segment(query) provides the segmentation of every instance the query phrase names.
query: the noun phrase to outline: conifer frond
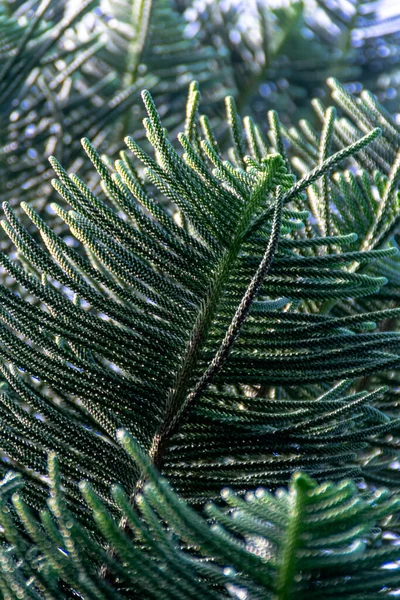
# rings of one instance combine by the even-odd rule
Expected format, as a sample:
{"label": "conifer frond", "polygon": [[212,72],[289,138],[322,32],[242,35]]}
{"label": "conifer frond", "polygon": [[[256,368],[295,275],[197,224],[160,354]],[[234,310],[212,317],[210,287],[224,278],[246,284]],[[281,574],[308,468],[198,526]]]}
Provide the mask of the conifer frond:
{"label": "conifer frond", "polygon": [[[307,476],[298,473],[293,476],[288,490],[280,489],[274,496],[262,487],[248,492],[244,500],[228,488],[222,490],[220,505],[208,504],[200,514],[185,504],[158,473],[128,433],[120,429],[118,437],[127,454],[138,464],[148,482],[132,507],[125,491],[118,484],[112,488],[113,508],[108,510],[91,484],[82,482],[80,490],[93,516],[91,531],[84,529],[69,510],[63,494],[58,463],[53,454],[49,460],[49,478],[51,494],[47,508],[36,517],[21,498],[20,477],[8,475],[0,487],[1,508],[0,519],[9,547],[1,550],[0,587],[5,597],[40,598],[71,598],[77,595],[90,600],[101,598],[181,599],[198,598],[216,599],[242,597],[287,600],[294,598],[345,598],[349,599],[390,597],[398,583],[398,571],[383,568],[400,559],[400,547],[390,544],[387,534],[391,516],[400,506],[400,499],[393,498],[384,489],[362,495],[351,480],[319,485]],[[23,540],[10,518],[10,512],[17,514],[26,535]],[[99,572],[101,562],[107,565],[108,578],[104,579]],[[118,519],[124,519],[128,525],[127,533],[120,529]],[[113,547],[114,555],[107,554],[104,549],[107,543]],[[29,587],[24,584],[29,577]]]}
{"label": "conifer frond", "polygon": [[[356,251],[389,247],[398,248],[399,206],[399,162],[397,151],[400,130],[397,123],[371,93],[363,91],[357,96],[350,94],[337,80],[329,79],[328,83],[332,91],[332,99],[337,108],[336,119],[326,119],[330,109],[320,101],[314,101],[313,106],[321,122],[320,132],[305,120],[301,120],[296,128],[284,128],[275,113],[271,113],[269,119],[271,126],[270,139],[276,149],[286,147],[287,159],[295,173],[302,177],[318,164],[321,148],[324,144],[325,131],[329,130],[333,151],[346,148],[347,144],[378,125],[382,128],[382,136],[340,168],[309,188],[307,195],[297,202],[299,209],[310,211],[313,216],[306,237],[313,237],[313,232],[326,232],[326,215],[329,219],[330,233],[336,236],[353,230],[358,237],[353,246]],[[372,297],[361,298],[356,301],[349,298],[325,305],[324,309],[337,318],[355,316],[364,310],[384,310],[398,306],[400,296],[399,255],[380,257],[375,263],[352,265],[351,270],[359,273],[386,276],[389,282]],[[397,436],[389,438],[383,437],[375,441],[375,450],[366,454],[365,461],[374,480],[397,488],[399,484],[396,462],[392,458],[397,446]],[[388,414],[397,414],[399,381],[398,369],[390,369],[382,373],[360,380],[356,388],[365,391],[389,384],[390,390],[383,403],[377,403]],[[377,326],[378,332],[397,328],[397,317],[384,318]],[[320,305],[308,305],[308,310],[320,314]]]}
{"label": "conifer frond", "polygon": [[[125,88],[131,85],[146,73],[155,79],[150,90],[163,116],[164,125],[171,130],[182,123],[182,113],[184,109],[184,97],[188,84],[194,79],[198,80],[205,96],[205,103],[215,105],[225,94],[235,91],[232,72],[223,55],[217,51],[206,41],[199,43],[196,36],[187,35],[187,23],[175,8],[172,0],[126,0],[110,1],[101,2],[102,30],[106,40],[106,51],[102,55],[121,81],[121,86]],[[126,135],[141,128],[138,112],[132,111],[121,123],[122,127],[118,129],[119,140]]]}
{"label": "conifer frond", "polygon": [[124,112],[131,107],[143,85],[152,85],[152,77],[139,79],[134,86],[119,87],[116,79],[99,55],[104,44],[98,31],[89,37],[81,36],[78,31],[88,14],[94,10],[96,2],[90,0],[80,3],[57,2],[45,0],[41,3],[26,2],[9,16],[6,11],[0,15],[0,56],[2,63],[0,74],[0,179],[3,199],[18,207],[21,197],[34,201],[38,210],[44,209],[52,194],[52,189],[48,181],[51,175],[46,158],[54,152],[70,168],[79,169],[76,159],[80,136],[86,133],[99,143],[104,137],[110,126]]}
{"label": "conifer frond", "polygon": [[[224,479],[242,491],[250,481],[274,488],[288,480],[294,465],[318,476],[329,473],[332,478],[363,475],[360,457],[378,437],[398,427],[398,422],[373,407],[382,392],[334,395],[331,403],[315,389],[298,411],[293,397],[290,423],[285,417],[285,393],[276,399],[278,412],[272,411],[269,396],[256,398],[259,387],[313,385],[390,370],[400,365],[398,333],[371,332],[371,321],[399,315],[397,309],[338,317],[306,311],[307,303],[336,302],[376,295],[387,279],[353,269],[396,254],[392,246],[366,251],[351,250],[356,238],[350,231],[331,237],[309,236],[308,213],[296,208],[307,188],[345,159],[365,149],[381,132],[378,128],[337,153],[320,160],[317,167],[296,183],[281,154],[266,154],[258,129],[249,129],[249,148],[232,98],[226,101],[232,136],[231,163],[218,153],[209,125],[200,133],[205,118],[197,119],[197,86],[190,87],[186,133],[178,136],[184,152],[181,157],[169,141],[149,92],[142,93],[148,115],[144,123],[155,157],[144,152],[131,137],[126,144],[145,169],[146,183],[125,153],[111,171],[86,138],[82,144],[101,179],[105,196],[98,197],[75,175],[68,175],[55,158],[51,161],[58,178],[53,184],[72,210],[52,206],[80,245],[77,249],[55,234],[31,207],[22,205],[40,234],[43,246],[35,241],[6,202],[3,228],[17,249],[23,266],[2,253],[0,262],[5,271],[36,300],[23,299],[2,286],[0,369],[7,383],[1,397],[3,415],[1,449],[17,468],[27,474],[26,499],[32,506],[41,506],[45,493],[41,478],[49,450],[59,452],[66,498],[79,513],[77,483],[86,474],[105,498],[115,475],[134,497],[139,479],[135,464],[122,460],[114,440],[117,427],[129,429],[182,495],[197,503],[215,495]],[[304,449],[311,446],[316,453],[307,457]],[[165,197],[175,209],[165,208]],[[104,464],[93,464],[94,455]],[[187,479],[186,471],[197,474]],[[322,447],[320,439],[331,442]]]}
{"label": "conifer frond", "polygon": [[213,43],[216,48],[223,49],[233,68],[237,93],[236,97],[241,109],[251,110],[253,116],[263,118],[266,102],[269,107],[278,109],[284,122],[291,122],[294,115],[308,116],[310,98],[323,96],[325,80],[330,76],[336,77],[354,89],[371,89],[395,113],[398,109],[398,80],[399,58],[398,51],[400,14],[398,4],[383,1],[353,0],[346,2],[325,0],[283,1],[257,0],[253,2],[238,0],[233,3],[226,2],[174,0],[182,12],[186,9],[191,18],[196,14],[196,22],[201,24],[198,35],[206,43]]}
{"label": "conifer frond", "polygon": [[[353,157],[347,168],[332,172],[323,185],[316,183],[310,189],[308,195],[298,202],[299,208],[309,210],[313,216],[312,228],[319,232],[326,231],[326,213],[330,221],[330,232],[335,235],[354,230],[358,237],[355,247],[360,250],[398,245],[397,234],[399,223],[399,157],[397,151],[400,129],[392,117],[371,93],[364,91],[357,97],[351,94],[336,80],[330,79],[328,83],[332,90],[332,98],[340,111],[331,125],[331,141],[335,150],[343,149],[361,135],[379,124],[383,135],[367,148]],[[274,119],[271,140],[275,148],[282,147],[282,138],[289,142],[288,157],[296,174],[302,176],[317,164],[324,131],[326,127],[326,109],[322,102],[314,100],[313,106],[321,122],[321,134],[306,120],[300,121],[298,127],[287,129]],[[397,256],[383,258],[374,265],[357,267],[357,272],[388,274],[388,285],[378,293],[372,302],[360,300],[359,305],[370,310],[372,306],[383,309],[389,306],[396,306],[398,302],[400,281],[396,274],[399,267],[399,260]],[[352,302],[346,302],[345,314],[353,311]],[[327,196],[329,208],[327,212]]]}
{"label": "conifer frond", "polygon": [[[399,277],[400,123],[379,102],[396,96],[394,73],[398,65],[396,18],[382,18],[379,1],[351,0],[344,12],[341,3],[312,0],[272,8],[267,0],[237,4],[172,0],[85,0],[82,5],[58,0],[0,0],[0,179],[4,215],[0,240],[0,598],[7,600],[260,599],[388,598],[399,593],[400,387]],[[258,122],[258,113],[290,82],[279,116],[273,109]],[[310,112],[303,103],[315,91],[314,118],[297,120]],[[198,82],[190,83],[185,112],[183,88],[196,76],[206,96],[201,100]],[[131,106],[144,85],[145,120],[141,103]],[[320,87],[328,72],[331,101]],[[373,95],[363,88],[374,70]]]}

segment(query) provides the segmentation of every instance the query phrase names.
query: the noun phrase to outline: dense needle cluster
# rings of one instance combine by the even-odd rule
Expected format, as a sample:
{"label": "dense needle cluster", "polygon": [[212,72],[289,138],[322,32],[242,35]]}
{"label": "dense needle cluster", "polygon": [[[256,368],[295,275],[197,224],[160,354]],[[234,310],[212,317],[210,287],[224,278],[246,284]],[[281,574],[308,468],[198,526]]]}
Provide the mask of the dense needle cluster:
{"label": "dense needle cluster", "polygon": [[270,111],[268,137],[250,117],[240,120],[232,97],[226,97],[226,118],[232,145],[223,153],[208,117],[199,114],[198,84],[190,86],[184,131],[177,136],[181,149],[172,144],[149,92],[142,94],[147,113],[144,125],[151,152],[129,137],[116,163],[98,153],[86,138],[81,142],[102,183],[97,193],[52,157],[53,186],[65,202],[51,205],[64,233],[61,237],[28,203],[20,205],[32,223],[28,231],[6,201],[2,226],[17,252],[0,255],[0,263],[17,291],[1,285],[0,368],[3,380],[0,401],[2,537],[0,585],[4,598],[279,598],[308,597],[379,598],[397,588],[398,571],[383,568],[400,558],[396,538],[398,502],[396,370],[400,363],[400,334],[396,332],[399,259],[397,241],[400,163],[393,149],[400,135],[398,126],[368,92],[358,101],[332,79],[333,98],[342,112],[315,102],[322,131],[303,120],[298,129],[282,127],[277,114]]}

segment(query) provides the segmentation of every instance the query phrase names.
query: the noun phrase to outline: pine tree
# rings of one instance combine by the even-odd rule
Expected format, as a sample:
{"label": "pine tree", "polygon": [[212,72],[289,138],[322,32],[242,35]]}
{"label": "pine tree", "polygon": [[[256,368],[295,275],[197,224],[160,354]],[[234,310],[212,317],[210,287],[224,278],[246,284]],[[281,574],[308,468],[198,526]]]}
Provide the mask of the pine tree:
{"label": "pine tree", "polygon": [[[400,365],[398,228],[400,191],[399,126],[374,95],[363,90],[356,98],[334,78],[328,80],[333,98],[326,107],[320,99],[312,102],[316,118],[283,125],[276,111],[268,111],[268,131],[250,115],[242,119],[233,96],[226,96],[224,118],[216,96],[205,95],[208,115],[202,113],[199,84],[190,84],[184,119],[178,118],[179,102],[159,72],[154,81],[154,97],[146,90],[141,94],[147,114],[141,129],[127,137],[116,161],[103,153],[104,139],[83,140],[78,162],[81,176],[68,173],[57,157],[50,157],[55,201],[50,220],[36,202],[21,201],[15,208],[4,195],[2,228],[8,239],[0,263],[4,274],[0,289],[0,454],[0,595],[6,599],[237,598],[287,600],[294,598],[379,598],[392,596],[400,587],[399,567],[398,370]],[[128,88],[139,84],[134,71],[154,47],[142,44],[137,62],[129,55],[117,74]],[[126,134],[138,117],[122,114],[114,134]],[[144,24],[125,40],[155,34]],[[96,60],[111,64],[110,46],[104,46]],[[174,135],[179,120],[184,121],[182,133]],[[144,23],[146,3],[138,3]],[[112,137],[111,154],[121,144]]]}

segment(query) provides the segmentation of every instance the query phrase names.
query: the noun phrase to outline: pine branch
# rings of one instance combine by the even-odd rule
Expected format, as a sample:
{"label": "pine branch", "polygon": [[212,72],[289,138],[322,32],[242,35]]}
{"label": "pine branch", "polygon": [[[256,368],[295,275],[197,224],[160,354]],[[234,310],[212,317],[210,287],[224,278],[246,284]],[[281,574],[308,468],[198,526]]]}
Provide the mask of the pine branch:
{"label": "pine branch", "polygon": [[[112,173],[87,139],[82,143],[102,181],[105,197],[96,196],[76,175],[69,176],[56,160],[51,160],[59,180],[53,184],[73,210],[53,208],[82,246],[70,247],[28,205],[22,205],[43,239],[43,247],[26,231],[9,205],[5,204],[5,230],[23,258],[23,268],[4,254],[0,256],[1,265],[37,302],[36,306],[2,287],[2,371],[8,383],[1,407],[6,423],[1,447],[18,470],[43,473],[47,451],[59,452],[67,498],[77,509],[77,482],[86,471],[106,499],[118,453],[114,439],[116,429],[122,425],[132,432],[180,493],[196,504],[216,495],[221,484],[235,481],[235,489],[244,490],[247,481],[264,482],[273,488],[288,481],[292,462],[318,477],[373,476],[373,462],[361,467],[362,449],[399,425],[376,408],[382,394],[348,394],[328,404],[323,400],[326,383],[375,373],[398,365],[399,340],[398,333],[375,333],[373,321],[398,315],[387,309],[349,315],[312,314],[305,303],[328,302],[335,306],[349,298],[375,295],[387,281],[385,277],[354,271],[354,265],[366,266],[396,255],[392,247],[366,252],[345,249],[357,239],[354,235],[304,237],[302,228],[310,213],[297,209],[298,198],[311,183],[376,138],[378,129],[319,164],[298,182],[287,172],[285,159],[277,154],[263,156],[266,145],[254,123],[247,139],[231,104],[235,152],[228,153],[247,169],[222,159],[209,124],[200,116],[208,139],[202,140],[197,122],[198,90],[190,87],[186,135],[179,135],[185,153],[180,157],[168,139],[150,94],[143,94],[148,111],[147,134],[156,151],[152,159],[130,137],[127,144],[144,166],[152,187],[144,183],[124,154]],[[257,396],[258,387],[311,385],[305,399],[282,390],[276,414],[270,410],[271,398]],[[133,463],[123,463],[118,476],[134,498],[143,484]],[[75,458],[72,467],[66,453],[67,437],[59,437],[59,423],[72,419],[78,435],[69,450]],[[43,495],[40,476],[31,476],[23,495],[39,507],[38,493]],[[46,432],[20,410],[25,403],[46,416]],[[186,225],[180,228],[163,205],[163,197],[174,203]],[[91,464],[94,455],[107,463],[105,472]],[[322,437],[330,445],[328,454],[318,451]],[[183,476],[188,467],[197,474],[193,481]],[[249,149],[237,142],[240,136],[249,141]],[[228,470],[223,461],[230,455],[234,461]],[[291,404],[305,401],[301,413]],[[301,449],[292,459],[292,444]],[[237,431],[247,431],[239,443]],[[336,249],[330,254],[321,251],[325,247]],[[32,388],[32,376],[41,382]],[[260,457],[259,440],[266,454]],[[88,434],[88,426],[99,435]],[[294,408],[284,417],[287,406]],[[279,458],[272,456],[278,446]]]}
{"label": "pine branch", "polygon": [[[225,161],[209,122],[198,115],[198,88],[190,86],[185,132],[178,136],[184,151],[181,157],[168,138],[149,92],[143,93],[148,115],[144,125],[154,150],[154,159],[128,137],[128,146],[143,165],[150,185],[143,180],[139,169],[123,154],[113,169],[85,138],[82,144],[102,182],[104,197],[95,194],[76,175],[69,175],[55,159],[51,160],[58,179],[53,185],[73,209],[53,208],[81,246],[69,247],[30,206],[22,205],[41,235],[43,247],[24,227],[6,202],[4,229],[18,250],[22,263],[0,254],[0,265],[37,300],[34,304],[1,286],[0,368],[6,384],[0,397],[1,449],[14,468],[24,474],[25,486],[15,507],[39,551],[66,584],[90,597],[108,597],[118,577],[129,592],[133,583],[119,564],[119,552],[146,567],[132,536],[132,512],[141,505],[150,473],[140,473],[138,456],[127,457],[116,442],[115,431],[122,426],[134,436],[148,456],[181,495],[197,505],[218,497],[221,485],[229,485],[242,494],[250,486],[266,485],[271,491],[287,483],[294,470],[304,470],[320,480],[350,478],[375,484],[381,478],[395,488],[398,480],[392,468],[394,446],[383,441],[386,435],[400,430],[399,418],[384,404],[392,389],[381,385],[378,374],[399,368],[400,337],[397,332],[373,330],[380,319],[397,319],[399,310],[380,306],[366,312],[353,306],[349,314],[340,307],[347,302],[377,297],[388,280],[394,286],[393,274],[383,277],[373,264],[396,260],[396,249],[391,244],[367,251],[354,247],[357,236],[332,222],[334,236],[321,237],[309,218],[306,190],[321,191],[315,182],[334,168],[378,141],[379,128],[321,161],[318,151],[309,158],[317,163],[299,181],[286,169],[290,155],[265,154],[267,146],[255,124],[246,119],[245,131],[232,102],[228,102],[234,147]],[[32,522],[31,508],[42,510],[46,495],[45,477],[48,452],[59,454],[61,483],[65,500],[54,492],[56,510],[63,515],[56,531],[46,516],[42,525],[60,546],[70,514],[74,515],[76,536],[87,543],[90,512],[79,496],[78,481],[89,478],[111,515],[98,523],[106,542],[85,576],[87,560],[72,548],[74,567],[44,546],[41,532]],[[288,545],[279,580],[282,597],[290,595],[297,566]],[[109,488],[116,480],[125,488],[131,508],[118,516]],[[375,377],[376,385],[358,390],[348,381],[329,387],[333,382],[361,376]],[[339,171],[341,188],[355,194],[355,180]],[[276,117],[271,119],[275,142],[280,145],[283,130]],[[184,226],[178,225],[162,198],[174,203]],[[88,487],[84,488],[89,505],[104,513]],[[165,574],[173,593],[187,593],[173,585],[173,569]],[[184,584],[198,594],[195,575]],[[376,181],[383,194],[387,188],[383,174]],[[151,566],[147,572],[153,580],[158,572]],[[363,189],[372,184],[363,172]],[[253,585],[266,585],[264,574]],[[292,540],[299,533],[293,523]],[[199,137],[202,125],[207,139]]]}
{"label": "pine branch", "polygon": [[[80,490],[93,515],[91,532],[82,528],[67,506],[62,488],[58,460],[51,454],[48,467],[51,495],[47,509],[41,512],[40,519],[31,512],[21,498],[21,480],[19,476],[8,476],[1,484],[1,520],[8,540],[18,540],[14,547],[1,551],[2,569],[0,576],[0,586],[5,595],[16,589],[24,595],[24,578],[30,577],[29,597],[68,597],[77,593],[86,598],[131,598],[158,599],[203,597],[210,600],[235,597],[237,589],[253,597],[288,599],[294,597],[341,597],[356,600],[364,593],[371,597],[386,596],[396,587],[398,574],[382,567],[399,559],[399,548],[376,539],[376,526],[388,521],[399,506],[399,499],[392,498],[383,489],[368,495],[359,492],[353,482],[345,479],[336,485],[329,483],[318,485],[314,480],[298,473],[293,476],[288,490],[281,490],[274,495],[261,487],[241,498],[228,489],[222,490],[219,506],[208,503],[200,514],[186,505],[156,471],[147,457],[126,431],[122,430],[117,435],[126,451],[140,466],[148,482],[133,509],[124,490],[119,485],[113,486],[114,510],[110,513],[89,482],[82,482]],[[117,585],[113,587],[96,574],[96,563],[105,558]],[[9,508],[16,512],[29,538],[21,544],[19,533],[9,517]],[[129,522],[131,537],[122,533],[116,520],[121,514]],[[117,549],[115,557],[106,557],[103,548],[105,541]]]}

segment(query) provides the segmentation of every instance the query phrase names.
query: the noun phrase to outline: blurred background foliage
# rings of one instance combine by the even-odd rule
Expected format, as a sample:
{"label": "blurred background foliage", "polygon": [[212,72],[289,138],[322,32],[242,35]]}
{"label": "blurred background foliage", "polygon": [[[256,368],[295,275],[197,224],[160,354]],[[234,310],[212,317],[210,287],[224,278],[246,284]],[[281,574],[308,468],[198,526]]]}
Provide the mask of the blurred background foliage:
{"label": "blurred background foliage", "polygon": [[324,96],[326,77],[333,76],[348,84],[350,92],[360,91],[363,87],[371,90],[395,110],[399,79],[400,4],[395,0],[380,1],[362,0],[309,0],[299,1],[277,0],[261,0],[234,2],[214,2],[210,0],[197,0],[193,2],[177,0],[177,4],[191,22],[191,34],[213,44],[223,54],[227,53],[234,75],[239,106],[258,113],[265,111],[265,106],[278,108],[281,115],[292,121],[306,115],[310,98]]}

